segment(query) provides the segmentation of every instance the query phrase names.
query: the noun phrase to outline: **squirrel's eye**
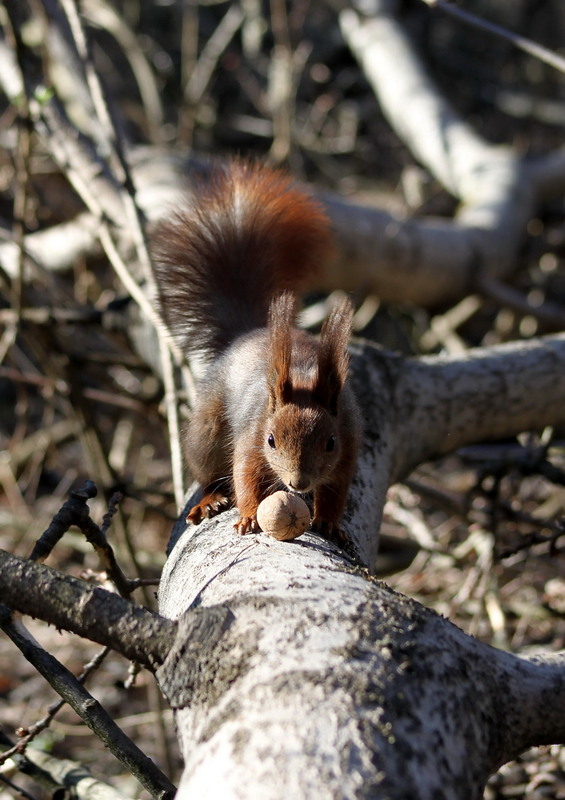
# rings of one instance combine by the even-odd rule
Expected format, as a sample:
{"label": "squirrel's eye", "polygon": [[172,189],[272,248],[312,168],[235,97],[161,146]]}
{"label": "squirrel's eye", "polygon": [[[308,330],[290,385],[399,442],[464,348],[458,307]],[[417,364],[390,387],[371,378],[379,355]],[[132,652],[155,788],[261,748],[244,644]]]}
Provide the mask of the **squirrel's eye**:
{"label": "squirrel's eye", "polygon": [[336,437],[332,434],[328,439],[326,446],[326,450],[327,452],[331,452],[334,450],[336,442]]}
{"label": "squirrel's eye", "polygon": [[275,440],[273,435],[271,432],[268,437],[268,442],[269,446],[273,449],[275,449],[276,445],[275,444]]}

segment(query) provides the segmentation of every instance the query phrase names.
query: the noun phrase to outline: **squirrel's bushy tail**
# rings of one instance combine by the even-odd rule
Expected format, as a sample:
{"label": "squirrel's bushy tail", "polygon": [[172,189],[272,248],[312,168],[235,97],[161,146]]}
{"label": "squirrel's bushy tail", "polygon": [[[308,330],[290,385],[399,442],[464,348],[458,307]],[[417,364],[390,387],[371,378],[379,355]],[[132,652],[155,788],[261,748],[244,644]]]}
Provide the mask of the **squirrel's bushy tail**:
{"label": "squirrel's bushy tail", "polygon": [[320,265],[332,254],[332,239],[328,220],[319,204],[285,174],[254,163],[234,159],[226,165],[214,167],[209,180],[195,188],[186,209],[180,210],[160,226],[154,237],[153,246],[161,312],[171,329],[187,350],[211,357],[225,349],[236,337],[256,328],[267,325],[270,300],[285,289],[297,292],[316,274]]}

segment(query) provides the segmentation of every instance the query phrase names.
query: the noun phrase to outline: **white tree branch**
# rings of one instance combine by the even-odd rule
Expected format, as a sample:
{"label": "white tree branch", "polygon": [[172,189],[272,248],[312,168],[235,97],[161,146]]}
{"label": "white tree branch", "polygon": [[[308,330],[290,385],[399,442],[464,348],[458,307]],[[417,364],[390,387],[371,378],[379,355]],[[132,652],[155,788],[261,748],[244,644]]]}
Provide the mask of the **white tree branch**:
{"label": "white tree branch", "polygon": [[292,542],[278,542],[263,534],[241,538],[231,529],[237,515],[230,511],[185,533],[169,557],[160,585],[160,611],[177,618],[188,608],[220,606],[230,613],[217,633],[189,639],[180,631],[178,651],[157,674],[176,716],[185,767],[177,797],[204,800],[219,797],[250,800],[364,798],[396,800],[480,799],[489,773],[530,745],[564,740],[565,734],[565,654],[546,663],[523,660],[473,640],[443,618],[361,574],[332,546],[310,533]]}
{"label": "white tree branch", "polygon": [[394,460],[391,479],[396,480],[420,463],[474,442],[512,437],[523,431],[541,431],[544,427],[560,425],[565,421],[565,335],[554,336],[471,350],[463,357],[434,356],[406,361],[392,400],[397,420],[394,436]]}
{"label": "white tree branch", "polygon": [[385,497],[390,484],[404,477],[421,462],[438,457],[470,443],[514,436],[522,432],[565,423],[565,334],[488,348],[478,348],[461,357],[436,356],[416,359],[403,358],[368,345],[353,347],[352,365],[354,386],[363,410],[364,434],[358,469],[351,491],[344,526],[354,538],[361,564],[374,568],[378,547],[378,534]]}
{"label": "white tree branch", "polygon": [[[342,205],[335,200],[330,206],[340,243],[359,270],[351,278],[372,289],[388,301],[391,295],[386,284],[391,280],[395,297],[401,284],[406,302],[414,302],[421,292],[425,303],[445,302],[473,289],[473,278],[481,272],[498,277],[508,275],[514,266],[517,252],[537,201],[537,184],[534,170],[527,168],[511,149],[488,144],[460,117],[437,90],[415,52],[414,46],[394,16],[383,11],[367,19],[350,9],[340,15],[342,33],[363,69],[390,124],[416,157],[462,203],[454,223],[401,221],[396,222],[367,211],[355,229],[356,237],[351,236],[351,214],[342,227]],[[362,276],[360,263],[367,264]],[[372,252],[374,256],[368,261],[365,257]],[[377,9],[387,4],[376,2]]]}

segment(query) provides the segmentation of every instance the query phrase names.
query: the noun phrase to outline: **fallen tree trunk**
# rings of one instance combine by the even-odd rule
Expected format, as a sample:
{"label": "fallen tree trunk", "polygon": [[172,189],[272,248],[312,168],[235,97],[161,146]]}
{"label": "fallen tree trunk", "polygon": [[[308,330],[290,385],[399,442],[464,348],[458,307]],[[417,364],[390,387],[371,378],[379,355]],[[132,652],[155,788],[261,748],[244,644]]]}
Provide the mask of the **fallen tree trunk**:
{"label": "fallen tree trunk", "polygon": [[197,641],[183,640],[181,624],[179,649],[159,672],[162,687],[175,712],[185,767],[179,790],[179,798],[310,798],[480,799],[489,774],[530,745],[565,741],[565,655],[552,661],[524,660],[476,641],[438,615],[359,572],[341,552],[310,533],[293,542],[278,542],[263,534],[242,539],[231,530],[236,514],[229,512],[183,536],[172,552],[161,582],[160,605],[164,614],[176,617],[186,610],[219,603],[230,612],[229,620]]}
{"label": "fallen tree trunk", "polygon": [[[175,713],[185,765],[178,798],[343,798],[479,799],[489,773],[529,746],[565,740],[565,654],[522,659],[476,641],[443,618],[371,578],[334,546],[309,533],[295,542],[279,542],[261,534],[242,540],[231,528],[236,512],[228,512],[181,537],[171,555],[160,588],[161,610],[178,619],[176,627],[163,620],[162,643],[169,639],[168,651],[153,651],[158,680]],[[15,591],[12,577],[3,580],[0,594],[22,612],[31,611],[25,592]],[[29,569],[57,582],[55,594],[64,597],[66,579],[47,567],[32,565]],[[98,641],[105,640],[98,621],[92,615],[81,632]],[[129,652],[129,633],[122,627],[113,644],[120,652]],[[61,623],[75,631],[72,609]],[[5,555],[6,566],[18,568],[20,559]],[[49,611],[40,606],[33,613],[49,621]],[[109,605],[125,602],[109,594]],[[84,587],[85,596],[103,591]],[[153,618],[149,611],[131,611]]]}
{"label": "fallen tree trunk", "polygon": [[177,645],[158,674],[165,693],[175,711],[185,766],[179,797],[275,798],[462,798],[480,798],[489,774],[530,745],[565,741],[565,655],[525,660],[478,642],[441,617],[372,578],[358,563],[373,566],[381,511],[387,486],[419,461],[478,439],[517,434],[526,425],[547,425],[565,421],[565,410],[559,400],[565,387],[565,336],[476,352],[469,358],[404,360],[367,347],[352,360],[366,420],[365,443],[345,523],[354,545],[349,554],[309,532],[293,542],[278,542],[263,534],[240,537],[232,529],[237,513],[228,512],[195,528],[178,522],[176,540],[160,583],[160,613],[189,620],[193,609],[224,608],[224,615],[196,639],[183,636],[181,621]]}

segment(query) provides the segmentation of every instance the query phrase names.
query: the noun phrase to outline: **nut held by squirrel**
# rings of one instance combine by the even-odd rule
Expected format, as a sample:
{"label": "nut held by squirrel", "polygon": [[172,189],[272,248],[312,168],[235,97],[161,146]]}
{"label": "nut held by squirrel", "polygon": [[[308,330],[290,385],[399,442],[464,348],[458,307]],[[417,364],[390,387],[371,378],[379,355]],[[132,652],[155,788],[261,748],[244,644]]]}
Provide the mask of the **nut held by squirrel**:
{"label": "nut held by squirrel", "polygon": [[260,504],[257,510],[257,520],[260,526],[266,533],[279,540],[291,540],[299,536],[306,531],[310,523],[310,514],[307,504],[299,495],[289,493],[281,490],[265,498]]}

